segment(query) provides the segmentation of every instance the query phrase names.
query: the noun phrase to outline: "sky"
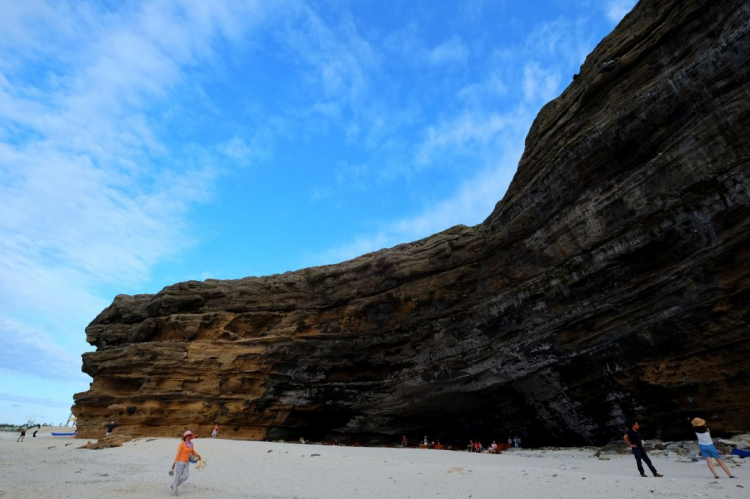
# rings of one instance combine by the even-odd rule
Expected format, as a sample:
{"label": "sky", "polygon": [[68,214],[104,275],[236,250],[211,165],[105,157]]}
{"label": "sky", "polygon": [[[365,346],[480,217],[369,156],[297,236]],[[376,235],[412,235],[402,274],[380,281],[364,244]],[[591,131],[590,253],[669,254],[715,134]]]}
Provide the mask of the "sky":
{"label": "sky", "polygon": [[92,379],[81,372],[81,354],[94,349],[85,342],[85,327],[120,294],[154,293],[175,282],[267,275],[343,261],[369,252],[425,237],[457,224],[474,225],[483,221],[503,196],[515,172],[530,125],[540,108],[563,91],[593,48],[632,8],[636,0],[322,0],[236,1],[170,0],[130,1],[0,0],[0,215],[0,423],[59,423],[67,420],[75,393],[87,390]]}

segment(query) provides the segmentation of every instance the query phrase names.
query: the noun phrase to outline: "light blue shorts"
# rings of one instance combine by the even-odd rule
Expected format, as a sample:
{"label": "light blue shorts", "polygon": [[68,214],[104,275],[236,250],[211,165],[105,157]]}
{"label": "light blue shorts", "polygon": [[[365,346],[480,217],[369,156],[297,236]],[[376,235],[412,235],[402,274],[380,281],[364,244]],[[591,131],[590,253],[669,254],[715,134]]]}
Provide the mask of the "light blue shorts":
{"label": "light blue shorts", "polygon": [[720,458],[719,454],[717,450],[713,444],[709,445],[699,445],[701,456],[704,458]]}

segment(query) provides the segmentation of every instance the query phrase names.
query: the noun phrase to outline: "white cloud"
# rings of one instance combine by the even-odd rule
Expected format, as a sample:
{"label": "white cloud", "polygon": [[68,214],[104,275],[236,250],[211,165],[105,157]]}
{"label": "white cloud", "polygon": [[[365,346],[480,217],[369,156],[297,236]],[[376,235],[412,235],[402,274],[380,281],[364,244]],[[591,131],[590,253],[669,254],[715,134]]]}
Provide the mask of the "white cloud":
{"label": "white cloud", "polygon": [[315,10],[301,4],[298,16],[289,22],[279,42],[287,46],[288,50],[297,57],[306,68],[307,82],[316,93],[320,91],[329,103],[334,99],[340,106],[352,106],[357,104],[359,98],[366,92],[368,83],[367,72],[379,64],[377,57],[369,43],[358,32],[356,27],[350,20],[345,18],[336,23],[326,23]]}
{"label": "white cloud", "polygon": [[419,35],[419,27],[415,22],[410,22],[402,27],[387,34],[383,41],[383,47],[391,56],[397,55],[404,59],[404,63],[419,61],[418,54],[428,52],[424,44]]}
{"label": "white cloud", "polygon": [[[64,408],[66,409],[70,407],[70,402],[64,402],[48,398],[36,397],[22,396],[5,393],[0,393],[0,400],[11,402],[18,402],[24,404],[32,404],[45,407],[60,408]],[[19,404],[14,404],[15,407],[19,407]]]}
{"label": "white cloud", "polygon": [[535,108],[520,103],[506,114],[486,114],[480,110],[474,113],[464,112],[456,121],[444,123],[442,127],[430,130],[429,139],[420,145],[419,153],[429,158],[455,153],[455,149],[474,145],[475,152],[485,151],[474,156],[476,160],[483,162],[474,174],[457,186],[453,194],[443,200],[435,200],[415,215],[384,223],[372,234],[355,236],[352,241],[311,256],[308,263],[314,265],[334,263],[353,258],[373,251],[429,236],[458,224],[473,225],[481,222],[491,213],[495,205],[503,196],[515,172],[523,150],[524,138],[534,117]]}
{"label": "white cloud", "polygon": [[454,35],[449,39],[440,44],[429,52],[429,59],[431,63],[436,65],[445,64],[465,63],[468,58],[469,51],[466,45],[460,37]]}
{"label": "white cloud", "polygon": [[[25,359],[29,370],[43,371],[44,363],[57,356],[59,370],[80,364],[80,358],[64,354],[66,346],[82,344],[83,326],[112,299],[101,290],[115,283],[120,289],[146,281],[153,266],[193,244],[185,217],[190,207],[211,197],[218,160],[243,157],[243,148],[253,148],[253,141],[231,140],[213,149],[183,141],[178,149],[164,137],[163,124],[156,124],[151,113],[170,115],[167,99],[200,82],[195,68],[212,64],[215,43],[240,40],[249,26],[264,14],[254,3],[241,4],[167,1],[106,11],[90,4],[35,3],[32,8],[19,7],[26,2],[6,2],[1,5],[0,26],[14,25],[0,48],[0,182],[0,313],[2,319],[4,350],[14,355],[3,359],[3,367],[14,358]],[[34,38],[55,40],[41,50]],[[24,337],[16,343],[8,342],[12,330]],[[47,74],[37,75],[39,66],[47,68]],[[181,108],[181,119],[193,111]]]}
{"label": "white cloud", "polygon": [[433,47],[428,46],[420,36],[420,27],[414,23],[410,23],[388,34],[384,39],[383,47],[389,52],[403,58],[402,63],[406,65],[423,66],[433,65],[437,66],[455,64],[464,65],[468,60],[470,53],[467,43],[459,36],[455,34]]}
{"label": "white cloud", "polygon": [[561,74],[554,69],[546,69],[541,67],[539,63],[535,62],[529,62],[524,67],[523,82],[522,87],[524,100],[528,102],[546,102],[556,97],[560,90]]}
{"label": "white cloud", "polygon": [[605,13],[607,18],[614,23],[618,23],[630,12],[637,2],[637,0],[609,0],[605,5]]}
{"label": "white cloud", "polygon": [[415,163],[422,165],[431,163],[435,157],[441,157],[448,150],[454,151],[480,144],[487,144],[507,127],[514,126],[513,116],[481,112],[466,112],[449,121],[430,127],[427,131],[427,138],[418,148],[415,158]]}
{"label": "white cloud", "polygon": [[344,185],[357,191],[363,192],[369,190],[370,186],[370,180],[372,176],[372,170],[368,164],[353,164],[346,161],[341,161],[336,166],[336,182],[340,185]]}
{"label": "white cloud", "polygon": [[235,135],[218,147],[218,150],[231,160],[234,164],[246,166],[269,159],[272,157],[275,146],[277,132],[284,127],[283,120],[278,119],[276,120],[268,118],[266,125],[245,136]]}
{"label": "white cloud", "polygon": [[34,329],[21,324],[0,319],[0,373],[9,373],[17,375],[29,374],[40,378],[48,378],[63,381],[79,382],[84,386],[90,379],[87,375],[81,372],[81,356],[72,354],[67,350],[59,345],[51,335],[43,331]]}
{"label": "white cloud", "polygon": [[437,203],[414,216],[401,219],[388,224],[373,234],[356,236],[351,242],[327,250],[310,258],[310,264],[315,265],[334,263],[354,258],[370,252],[423,238],[459,224],[473,225],[479,223],[490,214],[495,204],[504,194],[514,174],[521,153],[520,148],[512,149],[510,146],[496,164],[489,166],[461,184],[454,195]]}
{"label": "white cloud", "polygon": [[355,237],[352,241],[340,246],[335,247],[318,254],[311,256],[308,265],[321,265],[340,262],[360,256],[370,252],[394,245],[394,240],[393,235],[385,232],[381,232],[373,235],[364,235]]}
{"label": "white cloud", "polygon": [[[483,77],[473,79],[477,82],[461,86],[456,94],[461,105],[452,108],[448,106],[437,123],[429,124],[421,131],[423,139],[412,147],[413,154],[408,163],[412,169],[445,168],[471,160],[470,169],[477,172],[462,183],[446,199],[428,199],[420,212],[397,221],[385,222],[372,235],[360,234],[347,243],[335,247],[312,258],[314,264],[331,263],[352,258],[364,253],[425,237],[457,224],[474,225],[489,216],[497,202],[501,200],[515,172],[523,150],[524,139],[536,114],[543,104],[559,95],[564,85],[563,75],[573,67],[580,65],[595,43],[582,20],[559,19],[536,27],[523,42],[516,46],[499,48],[490,57]],[[417,61],[425,52],[415,27],[409,26],[387,37],[387,46],[395,52],[410,55]],[[460,40],[456,39],[445,45],[443,54],[458,54],[452,60],[460,60],[465,54],[459,49],[451,51],[447,47],[466,47]],[[496,104],[500,98],[515,101],[511,106],[500,107]]]}
{"label": "white cloud", "polygon": [[493,72],[486,77],[483,81],[472,83],[461,88],[457,94],[458,98],[474,107],[481,106],[484,101],[491,99],[495,97],[507,95],[509,90],[507,85],[498,73]]}
{"label": "white cloud", "polygon": [[480,171],[473,177],[461,183],[454,195],[435,204],[414,217],[403,219],[394,224],[394,232],[411,240],[439,232],[457,224],[474,225],[480,222],[490,214],[495,204],[504,194],[515,172],[520,154],[520,149],[513,152],[508,151],[504,159],[492,166]]}

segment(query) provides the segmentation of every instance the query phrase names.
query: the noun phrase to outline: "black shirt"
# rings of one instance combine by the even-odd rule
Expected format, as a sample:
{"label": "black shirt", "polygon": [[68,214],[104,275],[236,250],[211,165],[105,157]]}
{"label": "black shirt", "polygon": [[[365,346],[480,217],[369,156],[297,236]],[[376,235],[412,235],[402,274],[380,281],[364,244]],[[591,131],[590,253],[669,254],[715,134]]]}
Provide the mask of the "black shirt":
{"label": "black shirt", "polygon": [[627,429],[626,434],[631,444],[636,446],[637,449],[643,450],[642,439],[638,432],[632,429]]}

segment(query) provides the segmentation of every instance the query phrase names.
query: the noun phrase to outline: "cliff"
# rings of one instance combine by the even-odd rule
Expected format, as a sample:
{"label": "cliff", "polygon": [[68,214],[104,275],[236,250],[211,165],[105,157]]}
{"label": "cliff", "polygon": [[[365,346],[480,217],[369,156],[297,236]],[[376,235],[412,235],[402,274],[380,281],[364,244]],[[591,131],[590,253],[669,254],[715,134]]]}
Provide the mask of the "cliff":
{"label": "cliff", "polygon": [[186,426],[205,435],[218,420],[224,437],[286,439],[336,437],[373,443],[399,440],[402,434],[452,439],[525,436],[527,442],[600,443],[620,434],[624,417],[632,415],[664,439],[689,437],[688,420],[698,415],[709,420],[715,435],[750,429],[750,326],[750,166],[750,113],[749,58],[750,3],[739,0],[643,0],[588,57],[568,89],[541,110],[527,137],[525,151],[508,192],[485,221],[476,227],[459,226],[419,241],[372,253],[343,263],[267,277],[178,283],[154,295],[120,296],[86,328],[87,340],[98,349],[83,356],[83,370],[94,378],[90,390],[74,396],[80,436],[98,438],[106,421],[116,419],[120,432],[135,435],[174,435]]}

